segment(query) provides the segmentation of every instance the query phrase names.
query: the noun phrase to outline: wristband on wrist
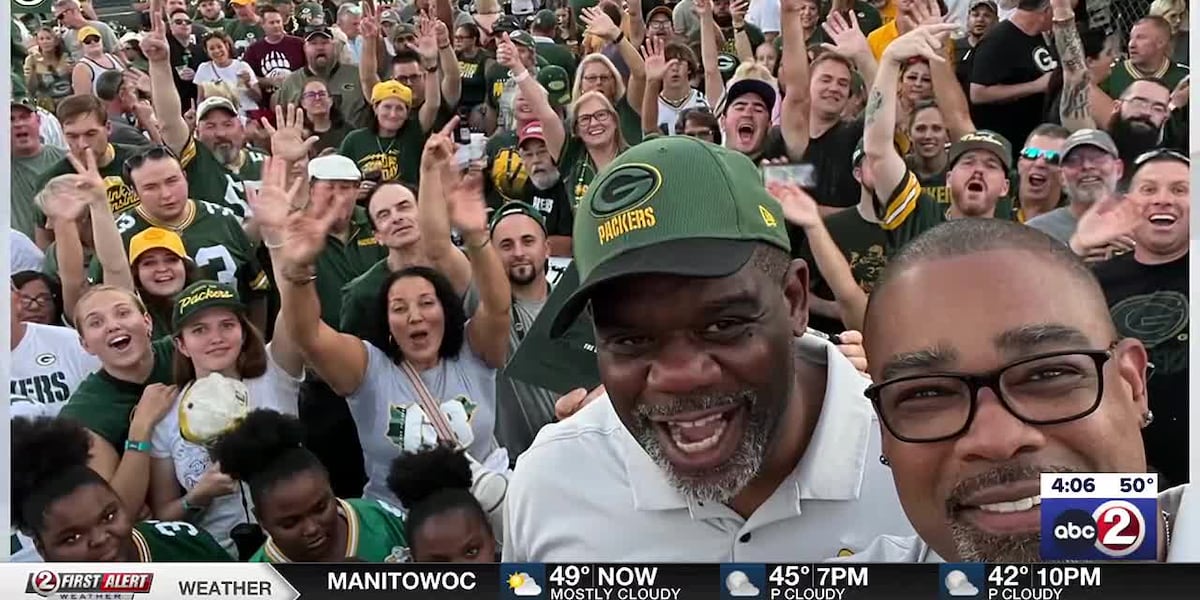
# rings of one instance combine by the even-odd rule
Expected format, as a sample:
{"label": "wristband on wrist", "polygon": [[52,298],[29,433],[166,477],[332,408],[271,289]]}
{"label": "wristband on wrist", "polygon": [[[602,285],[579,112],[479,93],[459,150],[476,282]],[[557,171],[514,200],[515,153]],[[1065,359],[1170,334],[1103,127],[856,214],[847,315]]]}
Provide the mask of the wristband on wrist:
{"label": "wristband on wrist", "polygon": [[531,76],[529,71],[527,69],[514,77],[514,82],[521,83],[529,79]]}
{"label": "wristband on wrist", "polygon": [[147,441],[135,441],[127,439],[124,446],[126,451],[131,451],[144,453],[148,453],[151,449],[151,443]]}
{"label": "wristband on wrist", "polygon": [[612,41],[613,44],[617,44],[621,43],[621,41],[625,39],[625,35],[624,31],[620,31],[618,36]]}

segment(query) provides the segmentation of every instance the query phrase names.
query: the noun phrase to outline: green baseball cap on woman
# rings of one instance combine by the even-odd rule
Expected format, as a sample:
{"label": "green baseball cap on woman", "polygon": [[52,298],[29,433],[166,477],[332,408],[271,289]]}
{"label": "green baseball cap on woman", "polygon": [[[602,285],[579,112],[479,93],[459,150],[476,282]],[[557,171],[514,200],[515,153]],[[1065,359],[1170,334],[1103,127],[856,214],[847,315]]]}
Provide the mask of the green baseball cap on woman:
{"label": "green baseball cap on woman", "polygon": [[667,136],[641,142],[616,158],[589,187],[576,211],[573,233],[574,261],[580,276],[580,285],[555,317],[549,334],[557,338],[572,324],[599,285],[628,275],[667,274],[689,277],[712,278],[730,276],[745,265],[759,244],[767,244],[791,253],[782,207],[764,188],[758,168],[742,153],[686,136]]}
{"label": "green baseball cap on woman", "polygon": [[196,282],[185,288],[176,295],[174,307],[172,313],[172,327],[176,333],[180,332],[190,319],[201,312],[210,308],[223,307],[231,309],[238,313],[244,313],[246,309],[244,304],[240,300],[237,290],[229,285],[209,280]]}

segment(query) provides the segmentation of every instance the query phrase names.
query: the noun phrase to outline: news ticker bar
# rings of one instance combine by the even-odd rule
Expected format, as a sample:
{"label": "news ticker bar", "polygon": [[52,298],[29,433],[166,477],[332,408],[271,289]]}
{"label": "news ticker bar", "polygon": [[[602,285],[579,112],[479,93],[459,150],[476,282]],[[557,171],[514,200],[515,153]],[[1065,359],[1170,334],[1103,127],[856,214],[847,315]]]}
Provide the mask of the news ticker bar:
{"label": "news ticker bar", "polygon": [[270,600],[359,600],[407,598],[469,600],[727,600],[749,598],[769,600],[940,599],[1023,600],[1196,599],[1200,588],[1200,565],[1128,563],[1022,564],[1007,565],[974,563],[938,564],[571,564],[512,563],[485,565],[355,564],[331,565],[201,564],[159,563],[151,564],[0,564],[0,598],[87,600],[192,600],[203,599]]}

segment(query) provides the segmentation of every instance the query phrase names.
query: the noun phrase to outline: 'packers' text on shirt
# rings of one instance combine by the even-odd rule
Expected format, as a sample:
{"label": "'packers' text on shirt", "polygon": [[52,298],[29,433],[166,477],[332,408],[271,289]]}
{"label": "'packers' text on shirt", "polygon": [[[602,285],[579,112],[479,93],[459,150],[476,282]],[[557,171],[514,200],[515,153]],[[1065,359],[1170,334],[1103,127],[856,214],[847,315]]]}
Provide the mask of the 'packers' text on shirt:
{"label": "'packers' text on shirt", "polygon": [[598,228],[599,243],[603,245],[630,232],[655,226],[657,221],[655,216],[653,207],[646,207],[620,213],[601,223]]}

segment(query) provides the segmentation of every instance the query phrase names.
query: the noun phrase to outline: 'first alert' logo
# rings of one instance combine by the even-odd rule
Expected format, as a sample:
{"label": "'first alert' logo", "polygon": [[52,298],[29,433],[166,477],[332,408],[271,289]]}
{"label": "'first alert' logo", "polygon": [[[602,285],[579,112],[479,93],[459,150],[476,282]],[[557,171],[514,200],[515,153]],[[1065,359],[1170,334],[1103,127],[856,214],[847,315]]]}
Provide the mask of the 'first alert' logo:
{"label": "'first alert' logo", "polygon": [[93,597],[113,598],[114,596],[122,598],[133,598],[135,594],[145,594],[150,592],[153,580],[153,573],[114,572],[102,573],[62,573],[46,570],[31,573],[27,584],[26,593],[35,593],[44,597],[54,595],[68,595],[82,599]]}

